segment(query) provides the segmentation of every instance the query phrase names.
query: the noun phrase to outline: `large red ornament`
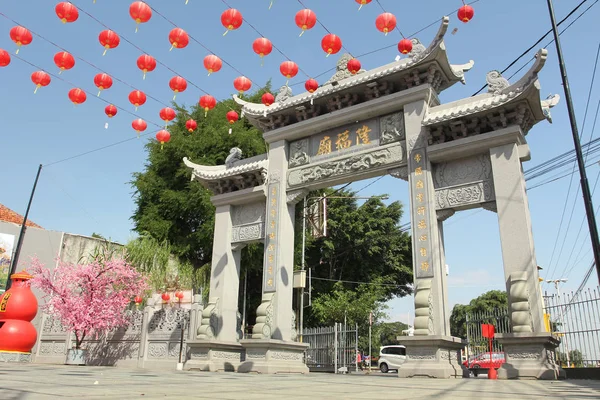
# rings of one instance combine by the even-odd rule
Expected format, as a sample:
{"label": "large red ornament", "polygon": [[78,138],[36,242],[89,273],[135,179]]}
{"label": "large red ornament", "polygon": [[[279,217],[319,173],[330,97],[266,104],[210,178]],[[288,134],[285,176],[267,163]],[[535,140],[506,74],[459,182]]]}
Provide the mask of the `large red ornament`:
{"label": "large red ornament", "polygon": [[56,53],[54,57],[54,61],[57,66],[60,70],[59,74],[63,72],[65,70],[69,70],[74,67],[75,63],[75,60],[73,56],[69,53],[65,51],[61,51],[61,52]]}
{"label": "large red ornament", "polygon": [[183,29],[179,28],[175,28],[170,31],[169,36],[169,40],[171,44],[170,52],[174,48],[185,48],[189,43],[189,36]]}
{"label": "large red ornament", "polygon": [[19,53],[21,46],[27,45],[31,43],[33,38],[31,32],[27,29],[21,26],[14,26],[10,31],[10,36],[11,40],[16,43],[17,47],[15,54]]}
{"label": "large red ornament", "polygon": [[474,16],[474,8],[468,5],[462,5],[464,6],[460,7],[457,13],[458,19],[465,23],[469,22]]}
{"label": "large red ornament", "polygon": [[171,89],[175,94],[174,95],[173,100],[175,100],[177,93],[184,92],[187,88],[187,81],[183,78],[179,76],[175,76],[169,81],[169,85]]}
{"label": "large red ornament", "polygon": [[395,29],[397,22],[396,17],[390,13],[386,12],[379,15],[376,19],[376,26],[378,30],[382,32],[386,35],[391,31]]}
{"label": "large red ornament", "polygon": [[172,108],[166,107],[162,109],[161,109],[159,113],[160,118],[165,122],[165,127],[168,126],[169,122],[176,118],[176,113]]}
{"label": "large red ornament", "polygon": [[71,101],[76,105],[84,103],[86,101],[87,97],[86,93],[81,89],[79,88],[74,88],[69,91],[68,96]]}
{"label": "large red ornament", "polygon": [[36,316],[38,309],[37,299],[30,289],[30,281],[33,277],[25,272],[15,274],[11,275],[12,284],[10,289],[0,296],[0,351],[9,352],[14,352],[29,353],[35,344],[37,339],[37,333],[34,326],[30,322]]}
{"label": "large red ornament", "polygon": [[[171,137],[170,133],[166,130],[160,130],[156,135],[156,139],[160,142],[162,151],[164,144],[170,141],[170,137]],[[165,302],[169,301],[171,296],[167,293],[163,293],[162,298]]]}
{"label": "large red ornament", "polygon": [[132,127],[136,132],[139,138],[140,132],[141,132],[145,131],[147,128],[147,124],[143,119],[139,118],[133,121],[132,122]]}
{"label": "large red ornament", "polygon": [[115,105],[110,104],[105,107],[105,114],[110,118],[114,117],[117,114],[118,110]]}
{"label": "large red ornament", "polygon": [[231,30],[235,30],[239,28],[243,22],[243,18],[241,13],[236,9],[230,8],[222,13],[221,18],[221,22],[223,26],[227,29],[223,35],[224,36]]}
{"label": "large red ornament", "polygon": [[36,85],[34,92],[34,95],[40,87],[44,87],[50,84],[51,80],[51,78],[49,74],[43,71],[37,71],[33,73],[32,72],[31,78],[32,82]]}
{"label": "large red ornament", "polygon": [[307,80],[305,84],[305,88],[308,92],[312,93],[317,90],[319,86],[318,82],[314,79],[310,78],[312,79]]}
{"label": "large red ornament", "polygon": [[193,132],[197,129],[198,125],[196,121],[192,119],[190,119],[186,121],[186,129],[191,133]]}
{"label": "large red ornament", "polygon": [[234,81],[234,88],[239,91],[240,94],[250,89],[252,85],[252,83],[249,79],[244,76],[239,76],[241,77],[237,77]]}
{"label": "large red ornament", "polygon": [[308,9],[304,9],[297,12],[295,18],[296,25],[303,31],[299,35],[302,36],[306,30],[312,29],[315,25],[317,21],[316,14],[312,10]]}
{"label": "large red ornament", "polygon": [[216,105],[216,100],[213,96],[209,95],[204,95],[200,98],[199,103],[199,104],[205,111],[205,117],[206,117],[209,110],[213,109]]}
{"label": "large red ornament", "polygon": [[149,55],[145,54],[138,57],[137,61],[137,65],[140,70],[142,70],[143,74],[143,79],[145,79],[146,75],[147,72],[151,72],[156,68],[157,64],[157,63],[154,57],[153,57]]}
{"label": "large red ornament", "polygon": [[[227,120],[229,121],[230,125],[234,124],[239,118],[238,114],[236,111],[230,110],[226,115]],[[229,134],[233,133],[232,132],[232,128],[229,129]]]}
{"label": "large red ornament", "polygon": [[270,40],[266,38],[262,37],[263,38],[258,38],[254,40],[253,45],[253,49],[256,54],[258,54],[261,59],[261,66],[263,63],[263,57],[268,55],[272,52],[273,46]]}
{"label": "large red ornament", "polygon": [[204,67],[207,69],[209,77],[212,72],[218,72],[222,67],[222,61],[218,56],[211,54],[206,56],[205,57],[203,61]]}
{"label": "large red ornament", "polygon": [[99,90],[98,95],[99,97],[102,91],[110,88],[113,84],[113,80],[110,75],[109,75],[105,73],[100,73],[94,76],[94,83],[98,88]]}
{"label": "large red ornament", "polygon": [[368,4],[373,0],[355,0],[356,2],[360,4],[359,10],[366,4]]}
{"label": "large red ornament", "polygon": [[143,298],[140,296],[135,296],[134,301],[136,305],[138,305],[142,303],[143,302]]}
{"label": "large red ornament", "polygon": [[107,53],[108,49],[112,49],[117,47],[120,43],[120,38],[117,33],[111,30],[103,30],[99,35],[99,42],[104,48],[103,57]]}
{"label": "large red ornament", "polygon": [[398,50],[403,54],[407,54],[411,52],[413,47],[412,41],[410,39],[404,38],[398,44]]}
{"label": "large red ornament", "polygon": [[285,61],[280,64],[280,70],[281,74],[287,78],[288,80],[296,76],[299,70],[298,66],[295,62],[291,61]]}
{"label": "large red ornament", "polygon": [[147,98],[144,92],[137,90],[131,91],[128,97],[131,104],[135,106],[136,112],[138,107],[142,105],[146,102]]}
{"label": "large red ornament", "polygon": [[130,5],[129,12],[132,18],[136,23],[136,28],[135,32],[137,32],[140,23],[146,23],[151,19],[152,15],[152,9],[145,2],[141,1],[135,1]]}
{"label": "large red ornament", "polygon": [[78,19],[79,15],[78,10],[76,6],[69,2],[61,2],[56,5],[55,10],[56,14],[60,19],[64,23],[70,23],[74,22]]}
{"label": "large red ornament", "polygon": [[261,98],[261,101],[264,105],[268,107],[274,103],[275,102],[275,98],[273,95],[273,94],[266,92],[268,93],[264,93]]}
{"label": "large red ornament", "polygon": [[324,36],[321,43],[322,48],[327,54],[327,56],[338,53],[342,47],[342,42],[339,36],[330,33]]}
{"label": "large red ornament", "polygon": [[0,67],[4,67],[9,65],[11,61],[11,58],[9,54],[6,50],[0,49]]}
{"label": "large red ornament", "polygon": [[350,73],[354,75],[355,74],[359,72],[361,68],[361,64],[359,60],[355,58],[352,59],[347,62],[347,68]]}

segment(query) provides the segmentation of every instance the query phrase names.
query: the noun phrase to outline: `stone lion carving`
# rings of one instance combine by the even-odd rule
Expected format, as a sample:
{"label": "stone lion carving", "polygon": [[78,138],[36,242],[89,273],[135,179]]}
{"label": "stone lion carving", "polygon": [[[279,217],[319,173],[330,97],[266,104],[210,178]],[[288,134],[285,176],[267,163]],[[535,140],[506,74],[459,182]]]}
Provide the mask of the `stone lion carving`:
{"label": "stone lion carving", "polygon": [[242,153],[241,149],[235,147],[231,149],[229,154],[226,159],[225,162],[226,167],[228,168],[232,167],[234,163],[242,159]]}
{"label": "stone lion carving", "polygon": [[275,102],[279,103],[280,102],[284,102],[288,100],[288,99],[292,97],[292,91],[290,87],[286,85],[285,85],[280,88],[278,93],[275,99]]}

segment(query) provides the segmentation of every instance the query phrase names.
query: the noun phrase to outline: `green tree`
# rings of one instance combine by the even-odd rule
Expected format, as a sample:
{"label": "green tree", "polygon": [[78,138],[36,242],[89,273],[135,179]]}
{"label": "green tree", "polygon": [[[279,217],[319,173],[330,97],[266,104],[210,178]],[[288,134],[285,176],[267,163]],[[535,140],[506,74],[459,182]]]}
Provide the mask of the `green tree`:
{"label": "green tree", "polygon": [[450,318],[450,322],[451,334],[457,337],[466,338],[466,315],[474,313],[486,314],[498,309],[507,308],[508,306],[508,298],[505,291],[491,290],[474,299],[467,305],[458,304],[454,306]]}
{"label": "green tree", "polygon": [[403,335],[402,331],[406,330],[410,327],[406,324],[401,322],[383,322],[378,325],[376,329],[379,340],[379,344],[382,346],[398,344],[397,337]]}

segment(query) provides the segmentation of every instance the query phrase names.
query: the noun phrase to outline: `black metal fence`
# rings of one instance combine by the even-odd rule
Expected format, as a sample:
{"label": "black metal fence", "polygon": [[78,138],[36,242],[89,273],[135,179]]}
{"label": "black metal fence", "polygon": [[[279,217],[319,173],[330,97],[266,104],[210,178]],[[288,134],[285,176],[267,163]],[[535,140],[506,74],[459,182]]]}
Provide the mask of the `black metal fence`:
{"label": "black metal fence", "polygon": [[303,333],[303,342],[310,345],[306,353],[306,364],[311,371],[332,372],[344,372],[356,371],[357,367],[357,354],[358,326],[346,327],[341,323],[337,323],[331,327],[306,328]]}
{"label": "black metal fence", "polygon": [[[466,318],[467,345],[465,349],[465,359],[469,359],[478,355],[489,352],[489,339],[482,336],[481,324],[490,324],[494,325],[496,333],[510,333],[511,331],[508,309],[504,307],[488,311],[467,313]],[[493,352],[502,352],[502,346],[498,343],[496,339],[492,339],[492,346]]]}

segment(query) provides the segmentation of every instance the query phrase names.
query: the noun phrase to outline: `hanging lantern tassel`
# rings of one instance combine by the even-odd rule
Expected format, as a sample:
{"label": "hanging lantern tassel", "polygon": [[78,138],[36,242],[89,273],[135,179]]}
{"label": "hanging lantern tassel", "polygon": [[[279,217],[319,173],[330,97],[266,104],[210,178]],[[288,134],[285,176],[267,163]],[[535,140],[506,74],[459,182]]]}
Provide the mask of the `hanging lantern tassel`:
{"label": "hanging lantern tassel", "polygon": [[19,54],[20,48],[21,48],[21,44],[19,43],[17,43],[17,48],[15,52],[15,54]]}
{"label": "hanging lantern tassel", "polygon": [[312,107],[313,104],[313,100],[315,99],[311,98],[310,103]]}
{"label": "hanging lantern tassel", "polygon": [[361,10],[364,4],[361,3],[358,10],[359,12]]}
{"label": "hanging lantern tassel", "polygon": [[102,55],[105,56],[107,52],[108,48],[109,47],[105,47],[105,49]]}
{"label": "hanging lantern tassel", "polygon": [[169,51],[172,51],[174,47],[174,45],[172,45]]}
{"label": "hanging lantern tassel", "polygon": [[100,95],[102,91],[102,89],[99,89],[97,96],[98,97],[100,97]]}
{"label": "hanging lantern tassel", "polygon": [[205,108],[205,117],[206,119],[207,115],[209,109],[206,107]]}
{"label": "hanging lantern tassel", "polygon": [[229,134],[232,134],[232,129],[230,126],[229,130]]}
{"label": "hanging lantern tassel", "polygon": [[40,84],[37,84],[35,90],[34,89],[34,94],[36,94],[38,90],[41,86]]}
{"label": "hanging lantern tassel", "polygon": [[139,28],[139,22],[136,21],[136,26],[135,33],[137,33]]}
{"label": "hanging lantern tassel", "polygon": [[147,70],[143,70],[143,80],[147,79],[146,78],[146,74]]}
{"label": "hanging lantern tassel", "polygon": [[229,29],[228,29],[224,32],[223,36],[226,36],[229,31]]}
{"label": "hanging lantern tassel", "polygon": [[164,146],[164,142],[163,141],[159,142],[161,143],[161,152],[163,150]]}
{"label": "hanging lantern tassel", "polygon": [[272,0],[270,1],[269,10],[273,7],[272,6],[274,1]]}
{"label": "hanging lantern tassel", "polygon": [[108,129],[109,124],[107,121],[104,126],[105,129]]}
{"label": "hanging lantern tassel", "polygon": [[173,101],[175,101],[177,94],[177,93],[176,91],[173,97]]}
{"label": "hanging lantern tassel", "polygon": [[189,0],[186,0],[185,3],[185,5],[187,5]]}

